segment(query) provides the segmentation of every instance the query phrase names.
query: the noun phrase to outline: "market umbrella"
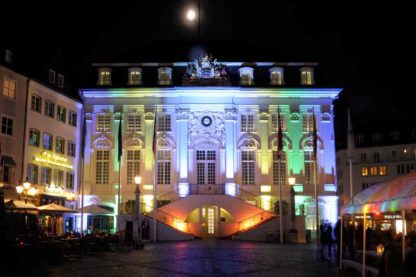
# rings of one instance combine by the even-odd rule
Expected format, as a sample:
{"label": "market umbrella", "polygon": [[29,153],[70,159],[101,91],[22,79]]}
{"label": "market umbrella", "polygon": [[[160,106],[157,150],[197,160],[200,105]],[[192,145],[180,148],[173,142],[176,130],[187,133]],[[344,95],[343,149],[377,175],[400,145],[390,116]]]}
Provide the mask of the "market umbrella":
{"label": "market umbrella", "polygon": [[32,203],[25,203],[25,201],[17,200],[5,200],[5,209],[10,210],[37,210],[37,207]]}
{"label": "market umbrella", "polygon": [[82,212],[82,208],[78,208],[77,211],[77,212],[81,213],[81,212],[85,213],[96,214],[112,214],[112,212],[97,205],[93,205],[95,204],[83,207],[83,211]]}

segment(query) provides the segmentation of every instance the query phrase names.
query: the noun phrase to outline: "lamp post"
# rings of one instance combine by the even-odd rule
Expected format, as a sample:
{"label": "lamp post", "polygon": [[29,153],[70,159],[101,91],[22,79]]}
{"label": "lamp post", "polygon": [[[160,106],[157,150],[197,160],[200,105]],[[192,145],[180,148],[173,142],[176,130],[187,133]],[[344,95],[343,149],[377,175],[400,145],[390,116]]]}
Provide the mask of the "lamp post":
{"label": "lamp post", "polygon": [[140,190],[141,176],[135,176],[134,178],[136,186],[135,193],[135,214],[138,224],[138,239],[139,243],[141,242],[142,238],[142,231],[141,220],[140,201],[140,196],[141,192]]}
{"label": "lamp post", "polygon": [[290,186],[291,204],[291,214],[292,228],[296,227],[295,226],[294,222],[296,221],[295,204],[295,192],[294,187],[296,180],[296,178],[294,177],[289,177],[288,180],[288,182]]}
{"label": "lamp post", "polygon": [[33,187],[31,187],[31,183],[29,181],[27,177],[25,181],[23,184],[23,185],[16,186],[16,191],[20,200],[20,197],[23,193],[25,196],[25,204],[27,204],[28,196],[34,197],[37,193],[37,189]]}

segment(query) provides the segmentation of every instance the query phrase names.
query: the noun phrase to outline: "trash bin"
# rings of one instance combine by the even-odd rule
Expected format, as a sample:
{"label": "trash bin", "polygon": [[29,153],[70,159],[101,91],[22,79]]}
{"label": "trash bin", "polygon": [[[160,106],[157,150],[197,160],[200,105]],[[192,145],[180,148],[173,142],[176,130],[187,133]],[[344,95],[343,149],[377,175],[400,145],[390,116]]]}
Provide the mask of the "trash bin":
{"label": "trash bin", "polygon": [[308,229],[306,231],[306,241],[307,243],[311,243],[312,242],[311,235],[311,231],[312,230]]}

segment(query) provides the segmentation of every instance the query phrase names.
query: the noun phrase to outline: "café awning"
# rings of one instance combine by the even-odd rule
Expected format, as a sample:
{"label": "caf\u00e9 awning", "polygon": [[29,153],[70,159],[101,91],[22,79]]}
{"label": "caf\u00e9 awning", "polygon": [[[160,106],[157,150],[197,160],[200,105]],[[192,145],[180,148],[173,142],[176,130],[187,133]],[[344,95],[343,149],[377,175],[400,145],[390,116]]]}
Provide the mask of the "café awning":
{"label": "caf\u00e9 awning", "polygon": [[391,181],[380,183],[372,186],[354,196],[353,204],[350,203],[342,207],[341,212],[343,214],[360,214],[364,212],[369,213],[376,213],[397,212],[403,209],[416,209],[416,171],[407,175],[399,177]]}
{"label": "caf\u00e9 awning", "polygon": [[[86,205],[83,209],[84,214],[85,213],[96,214],[113,214],[112,212],[97,205],[93,205],[95,204],[87,206]],[[77,211],[79,213],[83,212],[82,211],[82,208],[78,208]]]}
{"label": "caf\u00e9 awning", "polygon": [[65,213],[75,213],[76,211],[60,205],[53,203],[50,204],[37,207],[40,212],[48,212]]}
{"label": "caf\u00e9 awning", "polygon": [[6,200],[6,198],[4,202],[5,204],[5,209],[8,210],[37,210],[37,208],[34,204],[29,202],[27,203],[24,202],[26,201],[16,200],[10,200],[12,199]]}

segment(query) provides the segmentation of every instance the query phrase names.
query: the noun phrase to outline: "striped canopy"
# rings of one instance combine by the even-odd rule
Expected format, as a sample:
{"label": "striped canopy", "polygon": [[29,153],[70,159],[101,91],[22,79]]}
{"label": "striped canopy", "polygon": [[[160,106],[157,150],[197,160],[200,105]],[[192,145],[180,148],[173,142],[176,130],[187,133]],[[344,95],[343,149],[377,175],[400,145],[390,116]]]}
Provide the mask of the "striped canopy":
{"label": "striped canopy", "polygon": [[351,214],[374,213],[397,212],[403,209],[416,209],[416,171],[407,175],[399,177],[394,180],[374,185],[359,193],[354,196],[353,204],[350,203],[342,207],[341,212],[343,214]]}

